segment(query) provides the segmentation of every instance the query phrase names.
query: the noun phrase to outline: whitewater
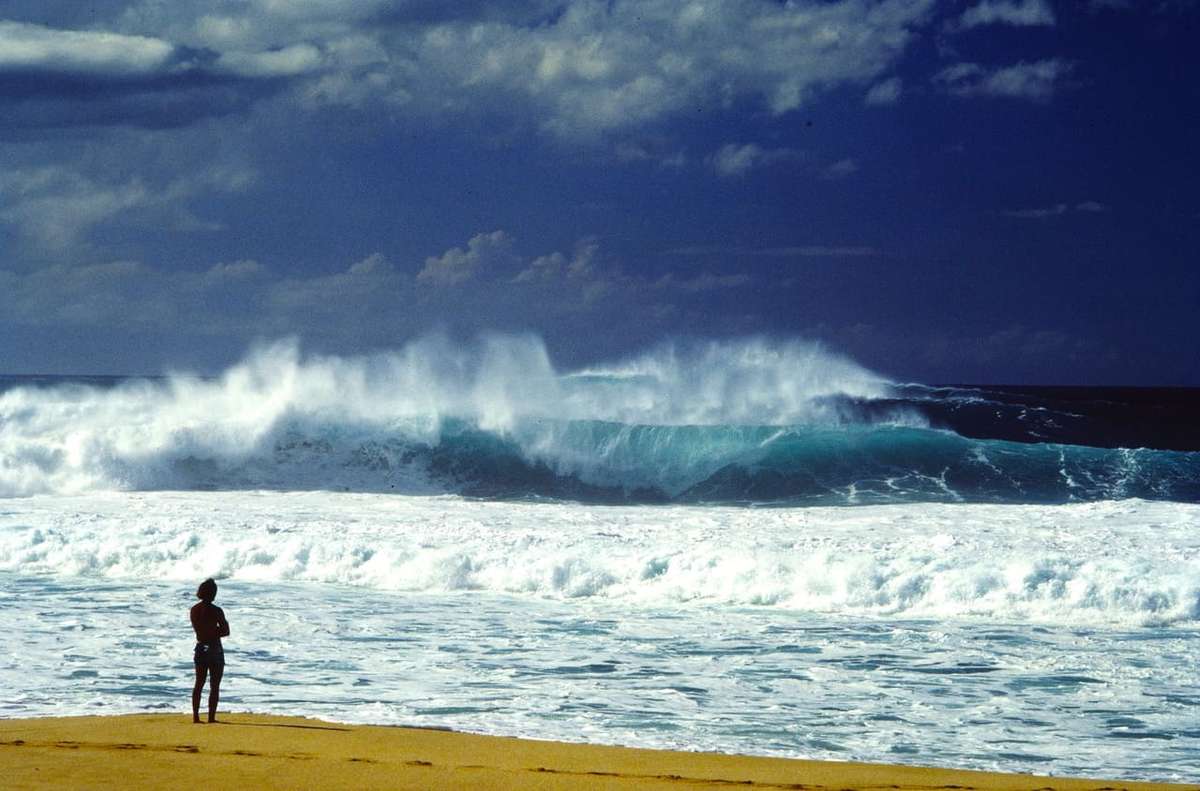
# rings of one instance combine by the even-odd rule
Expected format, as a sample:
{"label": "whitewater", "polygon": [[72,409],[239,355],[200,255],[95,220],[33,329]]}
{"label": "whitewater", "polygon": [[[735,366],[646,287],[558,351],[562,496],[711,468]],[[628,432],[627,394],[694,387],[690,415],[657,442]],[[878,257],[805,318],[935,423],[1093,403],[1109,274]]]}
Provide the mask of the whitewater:
{"label": "whitewater", "polygon": [[444,726],[485,733],[687,749],[1167,780],[1200,778],[1200,452],[1186,420],[1195,398],[1187,393],[1062,392],[896,384],[812,343],[761,339],[667,344],[610,364],[558,372],[537,337],[493,335],[465,345],[434,335],[393,351],[355,358],[304,356],[294,342],[265,345],[217,378],[178,374],[160,378],[0,377],[0,600],[10,638],[0,656],[0,717],[187,709],[192,641],[185,616],[198,581],[215,575],[232,625],[223,703],[233,709],[310,714],[343,721]]}

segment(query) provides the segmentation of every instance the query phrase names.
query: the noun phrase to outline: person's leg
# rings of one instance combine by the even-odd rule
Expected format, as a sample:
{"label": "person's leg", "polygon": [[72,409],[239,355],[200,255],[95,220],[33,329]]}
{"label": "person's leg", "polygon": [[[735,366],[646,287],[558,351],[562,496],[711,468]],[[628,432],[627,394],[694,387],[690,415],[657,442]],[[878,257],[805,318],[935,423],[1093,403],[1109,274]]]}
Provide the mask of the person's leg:
{"label": "person's leg", "polygon": [[204,685],[207,672],[207,668],[202,664],[196,662],[195,667],[196,676],[192,696],[192,703],[193,723],[200,723],[199,710],[202,691]]}
{"label": "person's leg", "polygon": [[216,664],[211,668],[210,679],[210,688],[208,702],[208,722],[216,722],[216,713],[219,700],[219,692],[221,679],[223,675],[223,664]]}

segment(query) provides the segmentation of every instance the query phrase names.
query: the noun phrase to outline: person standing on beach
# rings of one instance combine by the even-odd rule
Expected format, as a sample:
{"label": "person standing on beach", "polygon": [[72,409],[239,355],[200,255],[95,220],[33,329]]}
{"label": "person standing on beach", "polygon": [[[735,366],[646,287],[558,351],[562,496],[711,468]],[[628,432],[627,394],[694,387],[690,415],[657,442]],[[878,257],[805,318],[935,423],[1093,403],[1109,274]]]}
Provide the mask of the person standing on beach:
{"label": "person standing on beach", "polygon": [[211,577],[200,584],[195,595],[201,600],[190,609],[190,619],[197,641],[194,653],[194,661],[196,676],[192,696],[193,723],[200,723],[199,710],[201,696],[206,677],[210,679],[207,722],[216,722],[216,711],[219,700],[219,690],[224,668],[224,657],[221,638],[230,635],[229,625],[222,609],[213,604],[217,591],[217,584]]}

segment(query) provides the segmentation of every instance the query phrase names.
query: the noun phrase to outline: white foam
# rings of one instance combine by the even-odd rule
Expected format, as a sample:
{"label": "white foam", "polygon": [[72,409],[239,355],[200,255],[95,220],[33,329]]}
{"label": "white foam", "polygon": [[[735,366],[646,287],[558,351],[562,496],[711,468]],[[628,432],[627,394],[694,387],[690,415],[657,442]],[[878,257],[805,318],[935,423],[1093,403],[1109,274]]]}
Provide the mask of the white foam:
{"label": "white foam", "polygon": [[475,590],[552,599],[592,598],[636,606],[756,606],[890,618],[961,618],[1102,626],[1180,623],[1200,619],[1200,505],[1130,501],[1055,506],[914,505],[762,510],[686,507],[601,507],[474,502],[455,498],[321,493],[162,493],[10,499],[0,520],[0,571],[188,581],[209,575],[255,581],[301,581],[415,592]]}
{"label": "white foam", "polygon": [[1008,771],[1186,781],[1200,770],[1195,714],[1200,635],[1197,622],[1200,505],[1129,501],[1060,506],[912,505],[767,510],[510,504],[453,498],[307,492],[152,492],[33,497],[0,501],[0,610],[20,650],[0,653],[0,717],[180,710],[193,678],[186,611],[199,578],[221,576],[220,602],[232,618],[222,704],[231,709],[306,714],[347,721],[434,726],[536,738],[841,760],[923,763]]}

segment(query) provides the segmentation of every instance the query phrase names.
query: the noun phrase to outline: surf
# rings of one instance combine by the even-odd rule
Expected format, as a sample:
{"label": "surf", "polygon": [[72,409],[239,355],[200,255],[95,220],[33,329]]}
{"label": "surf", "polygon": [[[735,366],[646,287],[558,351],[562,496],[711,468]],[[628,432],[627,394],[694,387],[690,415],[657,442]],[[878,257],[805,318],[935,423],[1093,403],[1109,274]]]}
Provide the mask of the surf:
{"label": "surf", "polygon": [[527,335],[488,335],[466,344],[431,335],[394,350],[363,357],[305,356],[291,340],[261,346],[215,379],[180,373],[157,379],[125,379],[107,383],[10,379],[0,398],[0,496],[158,490],[334,490],[631,504],[850,505],[901,502],[1058,503],[1128,498],[1200,502],[1200,453],[1183,449],[1107,447],[1098,429],[1096,445],[1055,442],[1055,426],[1065,438],[1087,439],[1091,407],[974,388],[938,389],[891,382],[843,356],[806,341],[762,339],[662,344],[626,359],[572,371],[557,371],[541,339]]}

